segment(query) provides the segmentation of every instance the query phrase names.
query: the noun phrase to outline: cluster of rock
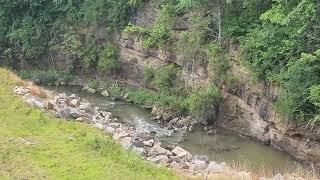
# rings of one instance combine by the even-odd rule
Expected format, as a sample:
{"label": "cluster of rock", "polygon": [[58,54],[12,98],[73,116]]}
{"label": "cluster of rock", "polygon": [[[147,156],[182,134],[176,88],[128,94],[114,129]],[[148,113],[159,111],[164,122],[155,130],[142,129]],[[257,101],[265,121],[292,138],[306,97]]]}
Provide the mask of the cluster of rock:
{"label": "cluster of rock", "polygon": [[198,124],[198,121],[190,116],[185,117],[179,116],[174,112],[172,110],[159,107],[155,106],[156,107],[152,107],[152,112],[151,110],[152,118],[160,124],[165,124],[169,129],[180,130],[178,129],[183,129],[191,131],[196,124]]}
{"label": "cluster of rock", "polygon": [[[210,177],[210,175],[219,174],[226,174],[232,178],[241,179],[256,179],[250,172],[238,172],[227,166],[226,163],[218,163],[209,160],[208,156],[197,155],[193,155],[189,152],[181,147],[177,146],[173,147],[163,147],[160,141],[151,134],[149,133],[138,133],[134,128],[118,122],[116,118],[113,118],[111,113],[101,110],[84,99],[79,98],[74,94],[68,97],[65,93],[60,94],[56,94],[50,91],[44,90],[46,94],[51,94],[45,99],[31,94],[29,89],[24,87],[15,87],[14,92],[19,95],[23,96],[24,101],[29,104],[48,111],[51,111],[61,118],[70,119],[88,123],[95,127],[100,129],[113,136],[113,139],[119,142],[124,149],[133,151],[140,155],[148,161],[152,162],[161,166],[168,167],[178,171],[183,171],[190,175],[194,175],[204,177]],[[285,178],[279,174],[270,179],[274,179],[281,180]],[[178,118],[175,123],[178,127],[180,121],[187,121],[180,118]],[[183,127],[190,126],[191,123],[180,125]],[[288,179],[297,179],[295,176]],[[262,179],[269,179],[267,178],[259,178]]]}

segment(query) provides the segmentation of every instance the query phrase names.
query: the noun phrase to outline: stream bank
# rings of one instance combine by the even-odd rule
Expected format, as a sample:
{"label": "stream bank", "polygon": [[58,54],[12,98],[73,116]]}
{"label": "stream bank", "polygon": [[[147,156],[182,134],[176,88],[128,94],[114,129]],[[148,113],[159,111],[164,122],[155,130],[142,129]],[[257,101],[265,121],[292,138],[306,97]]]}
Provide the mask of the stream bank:
{"label": "stream bank", "polygon": [[203,131],[203,127],[195,127],[192,132],[188,132],[185,128],[178,131],[173,131],[169,129],[164,125],[160,124],[153,120],[149,110],[137,105],[136,105],[122,101],[113,101],[99,94],[93,94],[81,91],[81,87],[77,86],[50,86],[52,87],[45,87],[59,93],[76,94],[80,97],[85,99],[104,110],[111,112],[119,121],[131,126],[140,132],[156,132],[155,136],[166,146],[180,146],[194,154],[198,154],[208,156],[209,159],[220,163],[226,162],[241,169],[246,169],[258,174],[274,175],[278,173],[285,173],[294,172],[299,164],[299,163],[295,161],[286,153],[274,149],[270,147],[244,137],[240,137],[236,134],[222,128],[217,127],[217,133],[213,136],[207,135],[207,132]]}

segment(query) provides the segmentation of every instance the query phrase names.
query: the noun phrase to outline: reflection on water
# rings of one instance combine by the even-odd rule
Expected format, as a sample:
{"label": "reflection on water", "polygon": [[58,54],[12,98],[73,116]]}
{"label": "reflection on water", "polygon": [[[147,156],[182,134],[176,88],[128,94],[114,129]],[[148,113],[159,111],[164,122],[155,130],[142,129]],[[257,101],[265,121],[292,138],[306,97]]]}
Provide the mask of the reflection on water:
{"label": "reflection on water", "polygon": [[288,172],[292,171],[298,164],[289,155],[284,152],[279,151],[269,146],[261,144],[255,141],[246,138],[240,137],[232,133],[220,128],[214,136],[209,136],[204,132],[198,129],[190,133],[185,137],[184,141],[180,143],[182,146],[192,152],[202,155],[207,155],[209,158],[219,162],[227,162],[230,164],[235,164],[235,166],[239,166],[257,172],[262,173],[263,170],[267,174],[274,174]]}
{"label": "reflection on water", "polygon": [[239,165],[244,168],[260,174],[262,173],[268,175],[280,173],[291,172],[297,166],[297,162],[292,159],[288,154],[274,149],[269,146],[264,145],[252,140],[246,138],[240,137],[235,134],[223,129],[217,129],[217,133],[213,136],[209,136],[198,127],[192,132],[175,132],[160,125],[151,119],[149,111],[139,106],[122,102],[113,102],[98,94],[91,94],[80,91],[80,87],[47,87],[45,88],[59,92],[65,92],[67,95],[76,94],[103,109],[113,113],[121,121],[129,124],[135,127],[138,132],[155,132],[159,139],[168,144],[178,144],[188,150],[193,154],[206,155],[212,160],[220,162],[227,162],[231,164]]}

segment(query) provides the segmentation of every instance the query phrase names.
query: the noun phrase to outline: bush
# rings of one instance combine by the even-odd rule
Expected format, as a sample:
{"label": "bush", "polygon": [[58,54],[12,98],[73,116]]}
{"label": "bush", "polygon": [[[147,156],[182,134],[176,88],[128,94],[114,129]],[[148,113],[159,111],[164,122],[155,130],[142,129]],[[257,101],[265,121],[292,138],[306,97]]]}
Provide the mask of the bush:
{"label": "bush", "polygon": [[119,54],[118,50],[112,45],[112,44],[109,43],[105,44],[104,49],[101,53],[99,58],[98,65],[98,69],[102,71],[109,71],[114,72],[119,70],[120,69]]}
{"label": "bush", "polygon": [[186,111],[186,109],[184,101],[185,98],[181,96],[165,94],[166,93],[160,93],[151,91],[143,90],[130,90],[129,92],[129,96],[130,100],[137,104],[153,105],[157,105],[171,108],[177,111],[184,112]]}
{"label": "bush", "polygon": [[143,79],[144,84],[147,85],[147,84],[151,83],[155,76],[154,70],[151,68],[144,68],[143,73],[144,78]]}
{"label": "bush", "polygon": [[176,79],[176,75],[178,70],[176,66],[173,64],[169,64],[171,65],[166,65],[162,67],[155,73],[155,77],[154,78],[153,83],[156,87],[162,91],[168,91],[169,89],[173,87],[175,79]]}
{"label": "bush", "polygon": [[200,115],[210,110],[216,106],[217,106],[221,99],[221,95],[219,89],[214,85],[210,85],[209,87],[203,88],[198,89],[192,93],[188,99],[186,101],[189,111],[194,115]]}
{"label": "bush", "polygon": [[97,89],[100,83],[100,81],[98,80],[92,80],[88,83],[88,87],[93,89]]}
{"label": "bush", "polygon": [[213,43],[210,43],[207,49],[208,62],[208,67],[209,73],[212,79],[217,80],[222,80],[224,79],[227,72],[231,66],[228,58],[226,55],[217,44]]}
{"label": "bush", "polygon": [[123,31],[125,35],[135,34],[136,35],[141,35],[143,36],[148,34],[149,32],[146,28],[141,26],[135,25],[131,23],[129,23],[125,28]]}
{"label": "bush", "polygon": [[17,75],[22,79],[31,79],[34,75],[35,74],[31,71],[26,71],[24,70],[17,73]]}
{"label": "bush", "polygon": [[122,89],[117,83],[113,83],[115,84],[111,84],[113,85],[109,87],[108,90],[110,92],[110,96],[113,100],[113,101],[121,99],[122,98],[121,94],[122,96]]}
{"label": "bush", "polygon": [[55,83],[59,78],[59,74],[55,71],[50,70],[48,71],[43,71],[35,72],[32,78],[32,81],[37,84],[46,85],[51,85]]}

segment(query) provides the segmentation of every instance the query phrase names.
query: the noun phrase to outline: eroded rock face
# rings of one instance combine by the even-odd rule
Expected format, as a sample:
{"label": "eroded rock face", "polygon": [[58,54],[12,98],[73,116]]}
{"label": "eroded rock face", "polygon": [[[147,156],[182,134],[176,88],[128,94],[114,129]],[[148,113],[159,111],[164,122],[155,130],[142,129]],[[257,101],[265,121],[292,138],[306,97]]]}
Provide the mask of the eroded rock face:
{"label": "eroded rock face", "polygon": [[[320,153],[315,153],[320,151],[320,143],[315,138],[311,138],[303,132],[297,130],[297,124],[289,123],[285,126],[282,124],[275,123],[275,117],[268,112],[264,101],[259,103],[254,100],[250,100],[248,104],[239,97],[229,94],[224,94],[224,99],[219,108],[220,112],[218,120],[218,125],[222,127],[256,139],[266,144],[269,144],[276,148],[287,152],[295,158],[300,160],[317,164],[320,162]],[[257,104],[258,109],[254,108]],[[259,99],[258,97],[253,99]]]}

